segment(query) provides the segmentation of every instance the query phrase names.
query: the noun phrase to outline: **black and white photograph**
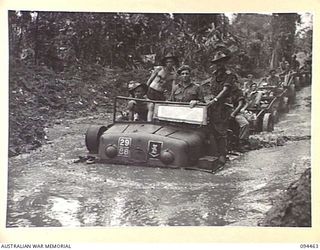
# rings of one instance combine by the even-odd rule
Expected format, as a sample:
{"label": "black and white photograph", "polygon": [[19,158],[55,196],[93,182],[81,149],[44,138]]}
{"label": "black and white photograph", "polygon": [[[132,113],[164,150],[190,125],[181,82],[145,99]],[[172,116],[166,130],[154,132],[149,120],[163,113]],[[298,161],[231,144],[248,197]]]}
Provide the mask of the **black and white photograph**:
{"label": "black and white photograph", "polygon": [[8,120],[8,143],[6,228],[28,228],[135,227],[139,226],[158,227],[204,226],[209,227],[312,228],[311,175],[311,103],[313,79],[312,75],[313,57],[313,12],[221,12],[203,13],[54,11],[11,9],[8,13]]}

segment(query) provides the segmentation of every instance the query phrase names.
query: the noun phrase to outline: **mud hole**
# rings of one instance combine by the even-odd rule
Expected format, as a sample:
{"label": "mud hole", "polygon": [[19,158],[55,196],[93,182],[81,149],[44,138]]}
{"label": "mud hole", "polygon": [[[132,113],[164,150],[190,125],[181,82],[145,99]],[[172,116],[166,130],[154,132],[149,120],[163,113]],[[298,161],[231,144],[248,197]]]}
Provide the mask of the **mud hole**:
{"label": "mud hole", "polygon": [[[24,154],[9,158],[9,169],[7,227],[98,226],[212,226],[235,225],[247,226],[268,225],[273,226],[275,219],[267,219],[270,213],[277,217],[282,226],[289,226],[288,221],[292,222],[291,226],[308,226],[307,218],[297,222],[297,212],[292,210],[294,206],[302,213],[308,211],[308,197],[302,205],[301,197],[311,195],[307,183],[290,186],[291,182],[296,182],[304,171],[310,167],[311,134],[310,127],[311,114],[308,106],[310,102],[311,88],[307,86],[298,93],[296,106],[281,118],[273,133],[263,133],[251,136],[251,140],[258,145],[256,149],[233,159],[220,171],[214,175],[206,173],[186,170],[177,170],[96,164],[74,163],[79,155],[85,155],[84,132],[90,124],[105,124],[111,120],[111,115],[106,112],[101,114],[74,119],[61,118],[45,130],[47,141],[41,147]],[[279,202],[280,205],[269,212],[264,222],[265,215],[273,205]],[[303,196],[290,191],[294,189],[299,192],[303,192]],[[287,196],[280,200],[281,195]]]}

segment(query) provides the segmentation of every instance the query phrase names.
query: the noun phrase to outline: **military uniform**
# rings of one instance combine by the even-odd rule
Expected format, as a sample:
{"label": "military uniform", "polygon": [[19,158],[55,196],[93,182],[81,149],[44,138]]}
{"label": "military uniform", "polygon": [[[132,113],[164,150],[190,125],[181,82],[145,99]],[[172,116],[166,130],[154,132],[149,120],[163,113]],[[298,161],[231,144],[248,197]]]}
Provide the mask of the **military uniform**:
{"label": "military uniform", "polygon": [[190,85],[184,86],[182,84],[178,84],[176,88],[174,90],[173,88],[172,94],[170,99],[171,101],[184,102],[189,102],[192,100],[197,100],[201,102],[205,102],[204,101],[203,93],[199,85],[193,83],[188,84]]}
{"label": "military uniform", "polygon": [[281,94],[282,90],[281,89],[281,82],[279,77],[277,76],[269,76],[267,79],[268,84],[271,86],[275,87],[277,88],[273,91],[274,95],[278,95]]}
{"label": "military uniform", "polygon": [[[249,122],[241,112],[240,112],[235,116],[235,120],[238,124],[240,129],[239,131],[239,135],[240,143],[243,143],[249,139],[250,128],[249,127]],[[230,101],[235,109],[238,105],[240,101],[241,101],[245,102],[245,98],[242,90],[238,88],[234,88],[231,90]]]}
{"label": "military uniform", "polygon": [[[135,121],[147,121],[148,111],[148,102],[145,102],[137,100],[130,100],[128,103],[129,115],[129,119],[131,119]],[[130,81],[128,85],[129,92],[132,97],[142,99],[147,99],[146,95],[141,96],[141,94],[145,94],[146,93],[148,88],[146,84],[138,83],[140,82]],[[137,92],[136,91],[140,88],[141,88],[138,93],[138,96],[136,96]]]}
{"label": "military uniform", "polygon": [[233,87],[230,92],[230,97],[228,98],[230,103],[235,107],[236,107],[241,100],[245,101],[245,98],[242,90],[236,87]]}
{"label": "military uniform", "polygon": [[138,101],[134,101],[134,119],[132,120],[137,121],[147,121],[148,109],[148,103],[146,102]]}
{"label": "military uniform", "polygon": [[217,146],[218,154],[224,157],[227,153],[227,139],[228,123],[230,115],[233,110],[228,106],[224,104],[228,101],[231,96],[232,91],[237,88],[236,83],[237,79],[236,75],[229,70],[226,69],[222,71],[215,71],[212,78],[211,83],[211,95],[216,96],[224,89],[222,88],[227,87],[228,89],[224,96],[221,97],[217,102],[210,106],[208,111],[209,121],[209,127],[215,138]]}
{"label": "military uniform", "polygon": [[280,87],[280,81],[279,77],[275,76],[269,76],[267,79],[267,81],[270,86]]}
{"label": "military uniform", "polygon": [[237,88],[236,83],[237,79],[236,75],[229,70],[225,70],[224,72],[219,72],[215,71],[212,78],[211,83],[211,95],[216,96],[223,90],[224,86],[228,88],[228,90],[222,98],[209,109],[209,113],[210,121],[214,126],[218,130],[222,132],[222,133],[227,132],[223,125],[230,116],[230,108],[224,104],[231,96],[232,91]]}

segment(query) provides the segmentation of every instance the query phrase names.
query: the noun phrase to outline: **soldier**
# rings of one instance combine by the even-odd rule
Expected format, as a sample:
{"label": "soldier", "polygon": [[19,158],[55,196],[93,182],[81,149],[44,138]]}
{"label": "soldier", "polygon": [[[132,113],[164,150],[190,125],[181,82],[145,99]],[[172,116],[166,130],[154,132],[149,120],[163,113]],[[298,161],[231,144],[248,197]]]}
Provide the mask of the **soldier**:
{"label": "soldier", "polygon": [[172,94],[170,98],[171,101],[186,102],[190,102],[190,106],[193,107],[199,102],[204,102],[204,99],[202,90],[199,85],[197,85],[191,82],[191,68],[187,65],[182,65],[177,71],[180,80],[177,85],[173,87]]}
{"label": "soldier", "polygon": [[[152,121],[148,118],[148,114],[150,110],[150,103],[142,101],[136,100],[130,100],[128,103],[129,117],[129,121]],[[146,84],[141,83],[133,81],[130,81],[128,85],[129,92],[131,96],[131,97],[141,99],[147,99],[146,95],[147,89],[147,88]]]}
{"label": "soldier", "polygon": [[[210,128],[213,134],[215,142],[217,146],[219,161],[224,165],[226,161],[227,149],[227,140],[228,122],[230,118],[231,110],[224,104],[230,96],[232,89],[236,87],[236,83],[237,77],[229,70],[225,66],[227,62],[231,57],[222,51],[218,51],[210,62],[216,65],[216,70],[212,73],[211,88],[211,93],[214,97],[212,101],[209,102],[208,114],[210,122]],[[214,140],[211,136],[210,141]]]}
{"label": "soldier", "polygon": [[295,53],[294,55],[293,53],[291,63],[291,68],[294,72],[298,72],[300,67],[300,64],[298,60],[297,61],[297,57]]}
{"label": "soldier", "polygon": [[249,123],[242,112],[240,112],[243,107],[244,109],[245,103],[245,98],[241,89],[237,88],[233,88],[231,92],[231,102],[234,108],[234,109],[230,115],[231,119],[235,119],[233,120],[238,124],[239,128],[239,145],[238,149],[240,152],[244,152],[248,150],[249,148],[249,134],[250,132]]}
{"label": "soldier", "polygon": [[242,109],[244,110],[247,108],[258,108],[260,107],[260,103],[263,95],[263,91],[259,91],[256,83],[252,83],[249,87],[250,87],[248,92],[246,96],[246,100],[245,105]]}
{"label": "soldier", "polygon": [[270,75],[267,79],[268,85],[278,87],[282,87],[280,86],[281,82],[279,77],[274,74],[276,74],[276,70],[275,69],[271,69],[269,73],[270,73]]}
{"label": "soldier", "polygon": [[253,78],[253,74],[248,74],[247,76],[247,80],[244,84],[243,89],[246,96],[248,94],[250,90],[250,86],[254,83]]}
{"label": "soldier", "polygon": [[175,85],[176,78],[175,67],[178,66],[178,58],[171,53],[167,53],[161,61],[162,66],[155,67],[154,71],[150,77],[147,82],[148,90],[147,95],[149,99],[154,100],[166,101],[165,93],[169,90],[171,91],[173,86]]}
{"label": "soldier", "polygon": [[[171,53],[167,53],[161,61],[162,66],[155,67],[153,72],[147,82],[148,89],[147,93],[147,97],[151,100],[165,101],[167,99],[166,93],[170,92],[172,95],[172,90],[176,83],[176,77],[175,67],[178,66],[178,58]],[[153,115],[154,111],[154,104],[150,102],[148,116],[148,121],[152,120]]]}
{"label": "soldier", "polygon": [[282,72],[287,72],[289,69],[289,63],[284,56],[283,58],[282,56],[282,60],[279,62],[279,66],[281,73],[282,74],[284,73]]}

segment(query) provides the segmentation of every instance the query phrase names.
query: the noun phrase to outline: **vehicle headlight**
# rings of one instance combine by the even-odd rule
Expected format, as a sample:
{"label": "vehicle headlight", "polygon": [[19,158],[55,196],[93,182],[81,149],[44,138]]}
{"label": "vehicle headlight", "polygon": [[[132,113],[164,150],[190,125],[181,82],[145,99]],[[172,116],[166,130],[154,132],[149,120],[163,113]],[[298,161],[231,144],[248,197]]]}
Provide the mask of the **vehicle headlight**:
{"label": "vehicle headlight", "polygon": [[160,159],[163,163],[167,165],[173,162],[174,160],[174,156],[173,152],[169,151],[171,150],[165,149],[167,150],[162,151],[160,155]]}
{"label": "vehicle headlight", "polygon": [[113,157],[117,156],[118,151],[116,146],[114,145],[108,145],[105,150],[106,157],[107,156],[110,158],[115,158]]}

